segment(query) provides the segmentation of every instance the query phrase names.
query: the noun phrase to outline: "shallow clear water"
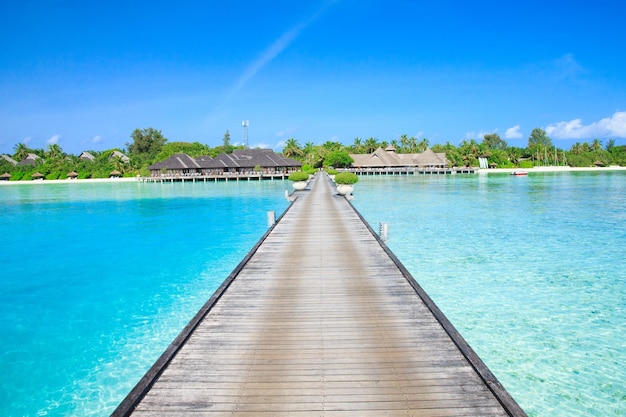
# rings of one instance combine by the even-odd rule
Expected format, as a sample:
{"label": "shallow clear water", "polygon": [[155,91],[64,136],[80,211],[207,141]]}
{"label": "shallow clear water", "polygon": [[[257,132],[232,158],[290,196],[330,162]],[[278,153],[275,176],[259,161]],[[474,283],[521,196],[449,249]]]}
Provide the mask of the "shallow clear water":
{"label": "shallow clear water", "polygon": [[389,222],[389,246],[530,416],[626,416],[626,172],[607,173],[548,173],[517,177],[506,175],[391,177],[362,177],[356,187],[354,204],[377,231],[379,222]]}
{"label": "shallow clear water", "polygon": [[[283,193],[291,184],[278,182],[143,184],[138,183],[15,185],[0,187],[0,394],[0,415],[108,415],[267,229],[266,211],[275,210],[278,215],[288,206]],[[389,222],[388,244],[530,416],[626,416],[626,266],[626,172],[605,173],[556,173],[515,177],[504,175],[393,177],[360,177],[353,202],[376,230],[380,221]]]}
{"label": "shallow clear water", "polygon": [[280,181],[257,182],[147,184],[137,183],[14,185],[0,187],[0,341],[0,415],[108,415],[125,396],[268,228],[266,211],[274,210],[278,216],[288,205],[283,194],[290,184]]}

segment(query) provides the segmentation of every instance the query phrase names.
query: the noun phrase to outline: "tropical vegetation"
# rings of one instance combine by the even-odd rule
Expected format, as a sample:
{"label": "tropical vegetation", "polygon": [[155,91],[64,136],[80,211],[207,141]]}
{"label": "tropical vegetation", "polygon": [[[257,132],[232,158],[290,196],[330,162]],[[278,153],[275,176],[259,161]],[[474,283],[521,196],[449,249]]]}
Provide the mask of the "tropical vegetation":
{"label": "tropical vegetation", "polygon": [[[626,166],[626,145],[616,145],[614,139],[610,139],[604,144],[598,138],[590,142],[577,142],[568,149],[562,149],[554,145],[551,139],[543,129],[537,128],[530,133],[526,148],[510,146],[496,133],[486,134],[480,143],[473,139],[462,140],[458,146],[448,142],[431,145],[427,138],[418,139],[404,135],[390,141],[381,140],[371,137],[365,140],[357,136],[349,146],[335,141],[327,141],[318,146],[309,141],[302,145],[294,137],[287,140],[282,151],[284,156],[302,161],[304,172],[313,173],[319,168],[332,169],[349,167],[353,161],[349,154],[360,154],[371,153],[380,147],[393,146],[398,153],[421,153],[430,147],[433,151],[445,153],[451,166],[479,166],[479,158],[486,158],[490,167],[509,168],[528,168],[545,165],[565,165],[577,167],[619,165]],[[130,134],[131,141],[126,144],[126,149],[114,148],[103,151],[87,151],[93,156],[93,160],[82,159],[78,156],[65,153],[58,144],[51,144],[45,149],[33,149],[22,143],[15,145],[13,155],[8,156],[19,162],[31,153],[40,157],[31,165],[15,165],[4,159],[0,159],[0,173],[8,172],[13,180],[30,180],[34,174],[41,173],[45,179],[65,179],[69,173],[75,172],[78,178],[108,178],[113,171],[118,171],[124,176],[148,175],[148,166],[155,162],[164,160],[176,153],[185,153],[193,157],[205,155],[213,157],[223,153],[229,153],[244,147],[231,145],[229,130],[224,134],[222,146],[213,147],[197,142],[168,141],[161,131],[151,127],[144,129],[136,129]],[[127,155],[129,160],[116,156],[122,154]]]}
{"label": "tropical vegetation", "polygon": [[296,139],[291,138],[286,143],[282,153],[318,168],[324,167],[343,168],[349,166],[352,161],[350,154],[361,154],[372,153],[378,148],[394,147],[397,153],[421,153],[430,147],[434,152],[445,153],[450,165],[459,167],[468,166],[479,166],[479,158],[486,158],[490,167],[507,168],[528,168],[547,165],[566,165],[576,167],[619,165],[626,166],[626,146],[617,146],[614,139],[608,140],[605,146],[598,138],[589,143],[577,143],[568,150],[556,147],[543,129],[535,128],[529,136],[526,148],[510,146],[496,133],[486,134],[480,143],[473,139],[463,140],[458,146],[449,142],[431,145],[427,138],[418,139],[404,135],[390,141],[380,141],[372,137],[365,140],[357,136],[351,145],[344,145],[338,142],[328,141],[320,145],[308,142],[302,147]]}

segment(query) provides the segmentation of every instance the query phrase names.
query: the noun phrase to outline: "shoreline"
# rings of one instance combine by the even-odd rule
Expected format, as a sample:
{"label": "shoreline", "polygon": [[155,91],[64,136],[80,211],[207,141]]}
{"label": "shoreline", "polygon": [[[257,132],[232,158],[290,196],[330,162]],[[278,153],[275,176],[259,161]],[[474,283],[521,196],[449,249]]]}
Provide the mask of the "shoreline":
{"label": "shoreline", "polygon": [[[542,166],[544,167],[522,168],[502,168],[476,169],[476,174],[494,174],[511,173],[515,171],[524,171],[530,173],[574,172],[598,172],[621,171],[626,171],[626,167],[619,166],[599,167],[580,167],[558,166]],[[139,182],[138,177],[122,177],[120,178],[77,179],[49,180],[40,180],[0,181],[0,186],[11,185],[15,185],[34,184],[38,185],[43,184],[72,184],[95,183]]]}
{"label": "shoreline", "polygon": [[502,168],[480,169],[476,172],[480,174],[499,173],[511,173],[517,171],[522,171],[530,173],[560,172],[597,172],[620,171],[626,170],[626,167],[619,166],[599,167],[580,167],[558,166],[538,166],[540,167],[526,168]]}
{"label": "shoreline", "polygon": [[74,179],[52,180],[30,180],[8,181],[0,181],[0,186],[4,185],[37,184],[71,184],[94,183],[105,183],[128,182],[138,182],[138,179],[135,177],[124,177],[120,178],[108,178],[86,179]]}

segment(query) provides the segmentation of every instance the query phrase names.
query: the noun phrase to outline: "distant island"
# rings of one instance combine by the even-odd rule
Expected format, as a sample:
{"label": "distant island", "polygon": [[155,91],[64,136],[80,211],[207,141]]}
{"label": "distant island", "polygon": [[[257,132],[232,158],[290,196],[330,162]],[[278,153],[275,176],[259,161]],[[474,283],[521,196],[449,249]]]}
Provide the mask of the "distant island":
{"label": "distant island", "polygon": [[[626,166],[626,145],[617,146],[612,138],[605,145],[598,138],[590,142],[577,143],[568,150],[558,148],[541,128],[536,128],[529,135],[527,148],[509,146],[497,133],[486,134],[480,144],[475,140],[464,140],[457,146],[449,142],[431,145],[426,138],[419,139],[405,135],[390,141],[380,141],[372,137],[365,140],[357,137],[350,146],[334,141],[327,141],[320,145],[307,141],[303,146],[294,138],[287,139],[281,154],[276,154],[274,165],[255,164],[252,168],[246,165],[247,170],[279,169],[288,173],[298,166],[306,165],[317,168],[326,167],[344,168],[370,166],[396,167],[401,166],[419,167],[423,164],[440,167],[479,167],[483,169],[509,170],[518,168],[557,167],[587,168],[592,167]],[[10,181],[123,178],[147,177],[154,174],[155,167],[177,154],[184,154],[209,166],[211,160],[216,158],[228,161],[227,155],[240,154],[245,147],[231,145],[229,130],[224,134],[222,146],[213,147],[197,142],[168,141],[159,130],[151,128],[135,129],[130,136],[133,141],[126,144],[126,149],[115,148],[104,151],[85,150],[79,155],[66,154],[58,144],[51,144],[45,149],[32,149],[23,143],[15,144],[13,155],[0,155],[0,180]]]}

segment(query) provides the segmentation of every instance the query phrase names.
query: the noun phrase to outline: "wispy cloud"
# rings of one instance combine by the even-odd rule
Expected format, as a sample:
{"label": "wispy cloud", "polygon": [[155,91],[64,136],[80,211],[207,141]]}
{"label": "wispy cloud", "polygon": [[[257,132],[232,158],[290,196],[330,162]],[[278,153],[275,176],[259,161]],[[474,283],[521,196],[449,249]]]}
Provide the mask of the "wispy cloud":
{"label": "wispy cloud", "polygon": [[584,125],[581,119],[574,119],[570,121],[563,121],[552,124],[546,127],[546,133],[551,137],[555,139],[580,139],[603,138],[613,137],[620,138],[626,138],[626,111],[616,112],[611,116],[592,123],[588,125]]}
{"label": "wispy cloud", "polygon": [[55,134],[46,141],[46,144],[50,145],[55,144],[59,143],[58,142],[61,137],[61,135],[57,134]]}
{"label": "wispy cloud", "polygon": [[101,143],[103,139],[100,135],[97,135],[93,137],[91,141],[92,144],[97,144]]}
{"label": "wispy cloud", "polygon": [[523,136],[520,130],[522,126],[518,125],[512,126],[514,127],[508,128],[505,132],[505,139],[521,139]]}
{"label": "wispy cloud", "polygon": [[284,33],[274,42],[253,62],[249,65],[238,79],[228,96],[230,98],[237,94],[253,77],[293,43],[295,39],[323,13],[329,7],[337,1],[328,1],[312,15],[307,19],[299,23]]}

